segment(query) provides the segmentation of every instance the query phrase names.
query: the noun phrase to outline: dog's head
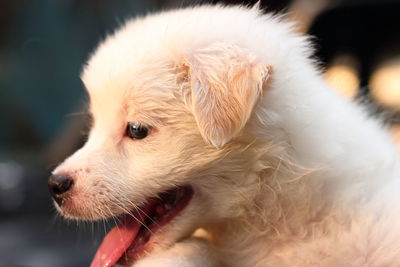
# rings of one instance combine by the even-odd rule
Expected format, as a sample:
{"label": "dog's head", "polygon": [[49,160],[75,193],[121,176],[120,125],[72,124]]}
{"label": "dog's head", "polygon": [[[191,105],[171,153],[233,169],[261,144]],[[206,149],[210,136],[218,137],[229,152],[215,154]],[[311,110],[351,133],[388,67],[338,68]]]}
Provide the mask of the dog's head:
{"label": "dog's head", "polygon": [[[241,194],[232,190],[232,186],[251,172],[251,156],[248,152],[248,146],[256,139],[245,129],[269,76],[270,69],[245,48],[232,41],[210,40],[205,36],[203,40],[190,46],[176,45],[191,36],[182,36],[178,33],[146,36],[140,29],[144,22],[130,23],[121,31],[108,39],[100,46],[85,68],[82,78],[90,97],[90,109],[93,119],[92,126],[87,143],[57,168],[49,180],[49,185],[59,210],[65,217],[89,220],[95,220],[122,215],[123,225],[137,233],[129,235],[133,244],[139,231],[147,241],[136,246],[129,245],[132,252],[128,261],[138,257],[139,247],[152,242],[166,246],[189,234],[195,229],[209,223],[235,215],[235,209]],[[129,220],[130,215],[145,225],[145,230]]]}

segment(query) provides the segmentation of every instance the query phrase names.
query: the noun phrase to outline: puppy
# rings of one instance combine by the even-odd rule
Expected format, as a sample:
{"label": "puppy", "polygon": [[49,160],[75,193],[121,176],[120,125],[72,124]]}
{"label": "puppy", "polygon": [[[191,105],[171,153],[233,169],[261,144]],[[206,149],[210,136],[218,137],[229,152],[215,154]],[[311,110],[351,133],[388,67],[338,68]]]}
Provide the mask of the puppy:
{"label": "puppy", "polygon": [[[258,8],[210,6],[201,6],[151,15],[132,20],[105,40],[97,49],[83,70],[82,79],[88,91],[93,124],[87,143],[57,168],[49,179],[49,186],[59,212],[67,218],[93,221],[117,216],[120,221],[106,236],[93,259],[92,267],[119,265],[140,267],[289,266],[400,266],[400,184],[398,155],[390,134],[384,127],[355,104],[344,99],[325,85],[311,55],[311,46],[306,37],[292,33],[292,25],[274,16],[261,14]],[[202,227],[207,238],[192,234]]]}

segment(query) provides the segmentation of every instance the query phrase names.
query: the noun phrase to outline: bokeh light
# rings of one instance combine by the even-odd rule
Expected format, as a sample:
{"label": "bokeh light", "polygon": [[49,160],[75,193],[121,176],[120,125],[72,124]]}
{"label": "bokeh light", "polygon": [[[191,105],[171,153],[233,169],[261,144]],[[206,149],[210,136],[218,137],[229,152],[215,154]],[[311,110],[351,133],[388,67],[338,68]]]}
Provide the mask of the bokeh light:
{"label": "bokeh light", "polygon": [[349,55],[340,55],[333,61],[327,69],[325,73],[325,78],[328,84],[342,95],[347,98],[354,98],[357,96],[360,83],[358,76],[357,63],[353,57]]}
{"label": "bokeh light", "polygon": [[392,109],[400,109],[400,55],[395,58],[387,61],[383,64],[377,68],[377,69],[372,75],[370,81],[370,90],[371,94],[376,101],[380,104],[387,108]]}

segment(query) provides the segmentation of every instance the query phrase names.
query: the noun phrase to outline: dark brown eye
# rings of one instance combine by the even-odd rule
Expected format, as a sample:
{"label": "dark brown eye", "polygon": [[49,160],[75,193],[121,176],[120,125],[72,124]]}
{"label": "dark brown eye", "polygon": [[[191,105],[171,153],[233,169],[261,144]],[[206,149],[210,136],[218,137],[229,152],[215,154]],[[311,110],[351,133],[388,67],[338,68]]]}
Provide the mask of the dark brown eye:
{"label": "dark brown eye", "polygon": [[146,137],[149,133],[150,129],[148,126],[140,124],[140,123],[133,122],[129,122],[127,126],[126,135],[131,138],[134,139],[142,139]]}

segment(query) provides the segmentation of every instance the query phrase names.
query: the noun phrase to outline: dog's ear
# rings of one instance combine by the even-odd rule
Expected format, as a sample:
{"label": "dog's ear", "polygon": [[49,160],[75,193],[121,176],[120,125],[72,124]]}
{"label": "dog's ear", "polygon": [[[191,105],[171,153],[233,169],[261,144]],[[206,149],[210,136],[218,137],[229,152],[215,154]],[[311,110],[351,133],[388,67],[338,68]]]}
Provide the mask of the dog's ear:
{"label": "dog's ear", "polygon": [[193,113],[203,138],[217,148],[221,147],[239,132],[244,127],[250,116],[253,108],[262,93],[263,88],[270,74],[270,67],[258,61],[248,50],[240,48],[235,45],[227,43],[216,43],[205,48],[196,50],[187,57],[188,79],[191,89],[191,104]]}

